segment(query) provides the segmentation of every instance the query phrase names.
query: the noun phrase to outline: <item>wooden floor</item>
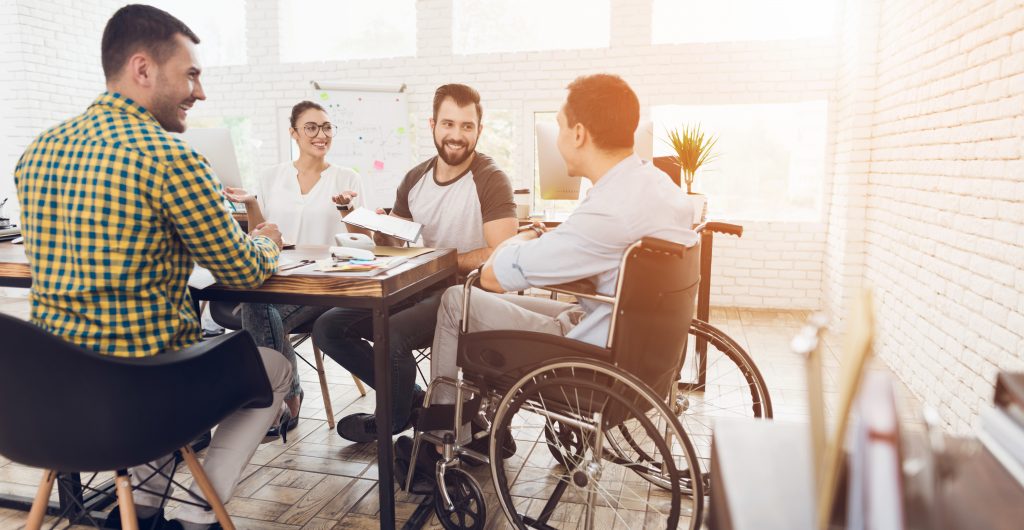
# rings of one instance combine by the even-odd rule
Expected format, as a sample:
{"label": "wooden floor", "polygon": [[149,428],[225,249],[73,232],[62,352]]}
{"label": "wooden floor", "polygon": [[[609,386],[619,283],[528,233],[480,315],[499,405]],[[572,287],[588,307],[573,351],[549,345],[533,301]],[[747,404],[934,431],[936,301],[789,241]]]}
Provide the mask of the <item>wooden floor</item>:
{"label": "wooden floor", "polygon": [[[239,528],[276,530],[377,528],[376,453],[374,444],[350,444],[328,429],[315,372],[300,362],[306,395],[298,428],[290,434],[287,446],[278,441],[260,446],[227,508]],[[775,407],[775,419],[805,421],[807,413],[803,362],[789,351],[789,341],[806,319],[808,313],[801,311],[757,311],[717,307],[710,320],[747,348],[766,378]],[[341,367],[329,361],[327,369],[334,409],[338,418],[351,413],[372,411],[374,400],[372,389],[366,397],[359,396],[349,374]],[[40,473],[0,458],[0,493],[33,497]],[[496,499],[487,466],[468,470],[479,480],[488,499],[488,528],[507,528],[507,524]],[[0,311],[27,319],[28,309],[24,291],[0,290]],[[400,521],[408,520],[422,498],[398,492],[396,510]],[[646,498],[653,504],[662,493],[655,488],[635,483],[627,484],[631,499]],[[0,509],[0,529],[22,527],[26,516],[24,512]],[[837,367],[835,349],[826,342],[826,379],[830,390],[834,384]],[[541,466],[552,466],[540,442],[527,458]],[[578,522],[580,512],[564,509],[554,518]],[[535,443],[535,438],[524,437],[519,444]],[[300,354],[309,354],[309,345],[299,348]],[[185,484],[190,483],[187,473],[180,473]],[[435,518],[427,526],[441,527]],[[624,526],[619,520],[617,525],[609,524],[608,528]],[[642,512],[637,526],[644,525]],[[174,508],[172,504],[167,515],[173,516]],[[527,454],[528,445],[517,454]]]}

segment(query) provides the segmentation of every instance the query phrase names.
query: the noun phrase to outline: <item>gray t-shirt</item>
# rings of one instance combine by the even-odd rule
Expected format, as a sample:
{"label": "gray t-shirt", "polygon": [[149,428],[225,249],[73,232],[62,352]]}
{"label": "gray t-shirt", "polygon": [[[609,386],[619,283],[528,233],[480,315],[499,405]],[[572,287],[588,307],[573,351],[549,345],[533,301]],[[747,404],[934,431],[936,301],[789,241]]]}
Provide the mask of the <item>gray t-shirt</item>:
{"label": "gray t-shirt", "polygon": [[424,246],[436,248],[454,248],[462,253],[485,247],[486,243],[483,233],[483,224],[494,220],[515,217],[516,213],[510,181],[506,174],[497,167],[492,158],[478,152],[466,172],[449,182],[438,183],[434,172],[436,157],[429,159],[409,171],[398,187],[393,212],[397,215],[423,224],[422,238]]}

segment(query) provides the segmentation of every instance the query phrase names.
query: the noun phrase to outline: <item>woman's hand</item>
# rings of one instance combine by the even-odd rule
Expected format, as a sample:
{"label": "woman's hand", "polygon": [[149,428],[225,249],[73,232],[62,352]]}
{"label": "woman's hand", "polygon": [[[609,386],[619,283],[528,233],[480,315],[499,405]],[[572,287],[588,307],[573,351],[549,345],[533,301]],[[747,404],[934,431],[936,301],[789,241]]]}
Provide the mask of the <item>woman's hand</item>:
{"label": "woman's hand", "polygon": [[244,204],[256,202],[256,196],[248,193],[244,188],[225,187],[222,191],[222,195],[228,200],[234,203],[239,203]]}
{"label": "woman's hand", "polygon": [[346,191],[332,197],[332,201],[337,205],[349,205],[358,194],[359,193],[352,191]]}

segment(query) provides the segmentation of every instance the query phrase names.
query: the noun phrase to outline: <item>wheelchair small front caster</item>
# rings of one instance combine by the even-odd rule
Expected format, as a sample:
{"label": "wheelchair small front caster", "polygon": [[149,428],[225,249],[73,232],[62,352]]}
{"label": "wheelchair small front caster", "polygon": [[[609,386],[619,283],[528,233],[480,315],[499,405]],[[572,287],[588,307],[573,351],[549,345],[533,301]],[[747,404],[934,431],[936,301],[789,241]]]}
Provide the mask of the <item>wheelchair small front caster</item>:
{"label": "wheelchair small front caster", "polygon": [[468,473],[457,468],[446,469],[444,478],[445,488],[452,503],[452,509],[448,510],[443,496],[440,491],[436,491],[434,497],[434,509],[442,526],[448,530],[478,530],[483,528],[486,521],[486,506],[483,494],[477,483]]}
{"label": "wheelchair small front caster", "polygon": [[548,450],[557,463],[569,469],[574,469],[582,460],[585,449],[582,431],[578,428],[558,420],[547,419],[544,431],[545,439]]}

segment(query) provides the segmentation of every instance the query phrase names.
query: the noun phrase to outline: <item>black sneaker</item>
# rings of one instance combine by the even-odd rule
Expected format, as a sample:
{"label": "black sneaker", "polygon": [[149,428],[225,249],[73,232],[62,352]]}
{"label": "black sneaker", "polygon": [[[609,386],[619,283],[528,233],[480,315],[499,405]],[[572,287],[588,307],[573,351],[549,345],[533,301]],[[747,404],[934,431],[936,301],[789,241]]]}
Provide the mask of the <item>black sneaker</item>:
{"label": "black sneaker", "polygon": [[339,421],[336,428],[339,435],[343,438],[350,441],[358,443],[365,443],[372,442],[377,440],[377,428],[375,414],[357,413],[346,416]]}
{"label": "black sneaker", "polygon": [[432,493],[436,487],[436,463],[441,460],[441,456],[437,451],[432,443],[421,442],[415,466],[412,485],[406,489],[405,484],[408,474],[414,442],[412,438],[405,436],[401,436],[396,440],[394,448],[395,459],[394,476],[400,487],[411,493],[424,495]]}
{"label": "black sneaker", "polygon": [[[150,517],[146,518],[137,518],[139,530],[167,530],[168,521],[164,517],[164,512],[161,507],[157,513]],[[119,506],[115,506],[108,514],[104,522],[103,527],[107,529],[122,529],[120,511]]]}
{"label": "black sneaker", "polygon": [[[176,519],[174,519],[167,522],[164,527],[164,530],[183,530],[184,527],[180,521]],[[219,522],[213,522],[206,530],[221,530],[223,528]],[[139,530],[145,530],[141,526]]]}
{"label": "black sneaker", "polygon": [[[337,424],[337,432],[344,439],[358,443],[369,443],[377,440],[377,433],[376,418],[374,414],[356,413],[342,418]],[[397,434],[411,428],[415,423],[424,401],[425,392],[418,387],[413,390],[411,410],[405,424],[399,429],[395,429],[392,434]]]}

